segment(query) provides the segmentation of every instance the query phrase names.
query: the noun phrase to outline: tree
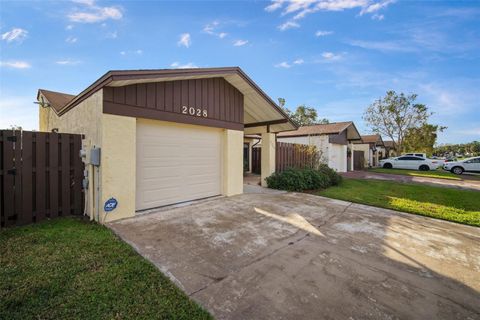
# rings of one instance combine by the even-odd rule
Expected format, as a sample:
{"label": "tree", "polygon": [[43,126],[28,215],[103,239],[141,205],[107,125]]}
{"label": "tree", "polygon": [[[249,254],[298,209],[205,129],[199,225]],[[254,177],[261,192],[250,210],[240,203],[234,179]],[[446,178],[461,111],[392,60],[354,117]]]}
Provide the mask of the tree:
{"label": "tree", "polygon": [[296,123],[300,125],[301,126],[316,124],[318,115],[316,110],[315,109],[310,107],[306,107],[305,105],[300,105],[302,106],[298,106],[295,112],[292,117]]}
{"label": "tree", "polygon": [[436,143],[438,132],[442,132],[447,128],[442,126],[425,123],[420,127],[416,127],[407,129],[405,136],[403,140],[403,149],[408,152],[421,152],[429,154],[432,154],[434,150],[434,146]]}
{"label": "tree", "polygon": [[291,118],[299,125],[302,126],[317,124],[328,124],[329,120],[325,118],[318,120],[318,116],[317,112],[315,108],[304,106],[306,105],[301,105],[296,108],[295,112],[293,112],[286,107],[285,106],[285,98],[278,98],[279,105],[287,114]]}
{"label": "tree", "polygon": [[387,92],[385,97],[377,100],[368,107],[364,113],[363,119],[372,130],[374,132],[390,138],[393,141],[395,150],[403,151],[403,143],[405,136],[410,128],[418,128],[426,124],[432,114],[424,104],[415,103],[417,96],[416,94],[406,95],[403,93],[398,94],[392,90]]}

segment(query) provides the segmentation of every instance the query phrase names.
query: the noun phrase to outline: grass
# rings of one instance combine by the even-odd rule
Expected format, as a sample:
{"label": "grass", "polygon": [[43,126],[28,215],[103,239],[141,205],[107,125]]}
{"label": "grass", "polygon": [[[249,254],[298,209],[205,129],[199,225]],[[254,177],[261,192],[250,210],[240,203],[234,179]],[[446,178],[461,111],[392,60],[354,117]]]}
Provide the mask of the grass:
{"label": "grass", "polygon": [[390,174],[394,174],[412,176],[435,178],[462,181],[460,180],[464,180],[461,177],[450,172],[446,171],[442,169],[427,171],[423,171],[403,169],[391,169],[377,168],[373,168],[368,170],[371,172]]}
{"label": "grass", "polygon": [[474,226],[480,226],[480,193],[475,191],[444,188],[415,184],[409,184],[390,181],[344,179],[340,185],[316,192],[318,195],[338,199],[385,208],[441,219]]}
{"label": "grass", "polygon": [[0,318],[5,319],[167,319],[211,319],[210,315],[175,286],[149,262],[141,257],[128,245],[116,237],[109,229],[95,223],[73,218],[61,218],[30,226],[4,230],[0,232]]}

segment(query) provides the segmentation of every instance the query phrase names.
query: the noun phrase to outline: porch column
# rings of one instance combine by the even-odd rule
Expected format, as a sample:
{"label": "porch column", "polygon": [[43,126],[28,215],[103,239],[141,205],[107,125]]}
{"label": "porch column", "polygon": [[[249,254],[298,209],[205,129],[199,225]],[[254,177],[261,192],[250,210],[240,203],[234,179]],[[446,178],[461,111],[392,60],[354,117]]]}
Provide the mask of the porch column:
{"label": "porch column", "polygon": [[349,148],[351,152],[350,163],[350,167],[351,171],[354,171],[354,144],[350,142],[349,147]]}
{"label": "porch column", "polygon": [[265,187],[267,186],[265,179],[273,173],[275,172],[275,160],[276,142],[276,138],[274,133],[262,133],[261,152],[261,185]]}

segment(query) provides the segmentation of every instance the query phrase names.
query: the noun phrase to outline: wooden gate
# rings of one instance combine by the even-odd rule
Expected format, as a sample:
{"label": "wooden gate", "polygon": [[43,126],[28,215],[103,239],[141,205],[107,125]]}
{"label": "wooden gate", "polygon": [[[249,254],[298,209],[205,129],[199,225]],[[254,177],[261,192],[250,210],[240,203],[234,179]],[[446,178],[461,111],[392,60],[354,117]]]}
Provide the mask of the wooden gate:
{"label": "wooden gate", "polygon": [[79,154],[82,136],[77,134],[65,134],[10,130],[0,130],[0,192],[1,226],[4,227],[34,223],[47,218],[82,214],[84,197],[82,188],[83,170],[84,166]]}
{"label": "wooden gate", "polygon": [[354,151],[354,170],[363,170],[365,162],[364,161],[364,151]]}

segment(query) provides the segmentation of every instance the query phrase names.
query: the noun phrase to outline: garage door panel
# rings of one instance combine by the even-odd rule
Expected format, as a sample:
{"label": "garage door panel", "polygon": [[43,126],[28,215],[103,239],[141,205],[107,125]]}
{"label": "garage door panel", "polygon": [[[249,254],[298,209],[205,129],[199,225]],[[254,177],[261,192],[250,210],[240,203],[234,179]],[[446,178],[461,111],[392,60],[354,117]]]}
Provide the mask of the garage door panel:
{"label": "garage door panel", "polygon": [[174,125],[170,123],[138,120],[137,125],[137,180],[136,209],[141,210],[156,207],[218,195],[221,193],[221,142],[222,133],[221,129],[182,125]]}

